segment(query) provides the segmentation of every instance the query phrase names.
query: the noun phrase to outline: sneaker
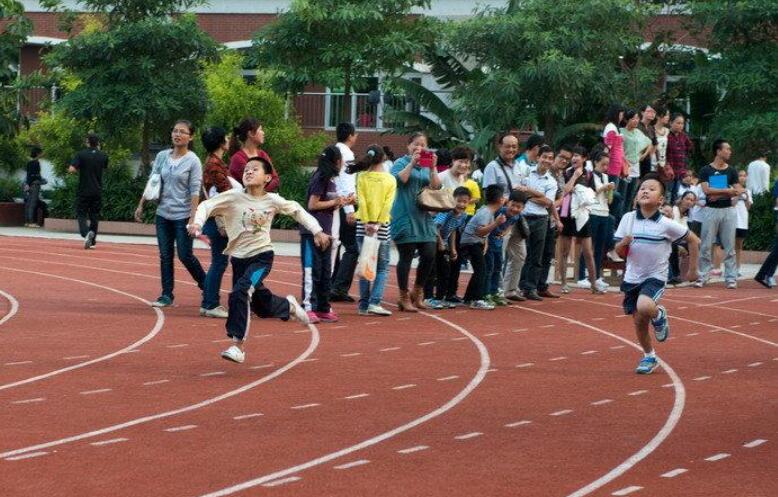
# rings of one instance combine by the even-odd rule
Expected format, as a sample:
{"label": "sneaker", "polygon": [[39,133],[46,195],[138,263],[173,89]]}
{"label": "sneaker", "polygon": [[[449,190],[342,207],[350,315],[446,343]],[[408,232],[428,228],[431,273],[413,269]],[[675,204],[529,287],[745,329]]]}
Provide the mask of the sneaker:
{"label": "sneaker", "polygon": [[771,287],[775,287],[776,285],[776,281],[774,276],[771,276],[767,278],[767,282],[769,283]]}
{"label": "sneaker", "polygon": [[167,296],[163,295],[150,305],[153,307],[161,308],[165,307],[168,307],[173,305],[173,299]]}
{"label": "sneaker", "polygon": [[771,285],[770,278],[761,278],[757,276],[757,277],[754,278],[756,282],[757,282],[765,287],[769,289],[774,287],[772,283]]}
{"label": "sneaker", "polygon": [[602,290],[606,291],[608,290],[610,286],[608,282],[607,282],[601,278],[600,278],[596,280],[596,286]]}
{"label": "sneaker", "polygon": [[228,311],[223,306],[219,306],[212,309],[205,309],[201,308],[200,315],[205,317],[225,319],[228,317]]}
{"label": "sneaker", "polygon": [[316,312],[315,314],[320,322],[327,323],[333,323],[338,321],[339,319],[338,315],[332,310],[328,312]]}
{"label": "sneaker", "polygon": [[590,289],[591,287],[591,283],[588,281],[590,280],[578,280],[577,285],[578,288],[585,289]]}
{"label": "sneaker", "polygon": [[381,316],[391,316],[392,312],[386,309],[379,305],[372,305],[372,304],[368,306],[366,313]]}
{"label": "sneaker", "polygon": [[524,296],[518,293],[511,292],[507,293],[506,293],[504,298],[510,301],[518,302],[522,302],[528,300]]}
{"label": "sneaker", "polygon": [[221,353],[221,357],[227,360],[237,363],[243,363],[245,360],[245,354],[237,345],[232,345],[226,350]]}
{"label": "sneaker", "polygon": [[737,289],[737,284],[735,281],[731,281],[726,283],[726,289],[730,289],[732,290]]}
{"label": "sneaker", "polygon": [[668,338],[669,332],[669,323],[667,318],[667,314],[666,310],[664,306],[657,306],[658,312],[657,318],[653,319],[651,323],[654,329],[655,336],[658,342],[664,342]]}
{"label": "sneaker", "polygon": [[319,323],[320,321],[319,317],[317,315],[314,311],[307,311],[306,314],[310,323],[313,324]]}
{"label": "sneaker", "polygon": [[493,310],[495,306],[492,304],[484,300],[477,300],[470,303],[470,309],[487,310]]}
{"label": "sneaker", "polygon": [[674,277],[670,279],[669,279],[667,283],[673,285],[679,285],[683,283],[684,282],[682,278],[678,277]]}
{"label": "sneaker", "polygon": [[498,294],[494,294],[493,296],[492,294],[492,303],[496,306],[506,306],[509,304],[508,303],[507,299],[503,296]]}
{"label": "sneaker", "polygon": [[643,357],[635,371],[638,374],[650,374],[659,366],[657,358],[653,357]]}
{"label": "sneaker", "polygon": [[693,286],[696,288],[703,288],[706,282],[704,279],[698,279],[698,280],[694,282]]}
{"label": "sneaker", "polygon": [[369,316],[370,314],[368,309],[366,309],[358,308],[358,315],[363,316]]}
{"label": "sneaker", "polygon": [[447,299],[442,301],[445,306],[450,309],[452,309],[457,307],[462,303],[460,302],[455,301]]}
{"label": "sneaker", "polygon": [[94,242],[96,235],[94,231],[89,231],[86,236],[84,244],[84,249],[89,249],[96,244]]}
{"label": "sneaker", "polygon": [[464,303],[463,299],[457,296],[453,296],[446,298],[446,301],[450,303],[455,303],[453,304],[460,305]]}
{"label": "sneaker", "polygon": [[544,298],[560,298],[560,295],[557,294],[553,292],[550,289],[546,288],[545,289],[538,291],[538,296],[539,295]]}
{"label": "sneaker", "polygon": [[291,319],[295,319],[303,324],[310,324],[310,319],[308,315],[302,306],[298,302],[294,296],[288,295],[286,298],[289,303],[290,308],[289,311],[289,315]]}
{"label": "sneaker", "polygon": [[433,298],[428,298],[430,299],[424,299],[423,303],[427,306],[427,308],[435,310],[441,310],[446,308],[441,301]]}
{"label": "sneaker", "polygon": [[607,253],[607,256],[611,261],[616,262],[623,262],[624,260],[617,254],[615,250],[612,250]]}
{"label": "sneaker", "polygon": [[538,293],[535,289],[524,293],[524,297],[528,300],[539,301],[543,301],[543,299]]}
{"label": "sneaker", "polygon": [[566,284],[565,284],[563,285],[562,285],[560,290],[562,294],[567,294],[571,293],[572,290],[570,286]]}

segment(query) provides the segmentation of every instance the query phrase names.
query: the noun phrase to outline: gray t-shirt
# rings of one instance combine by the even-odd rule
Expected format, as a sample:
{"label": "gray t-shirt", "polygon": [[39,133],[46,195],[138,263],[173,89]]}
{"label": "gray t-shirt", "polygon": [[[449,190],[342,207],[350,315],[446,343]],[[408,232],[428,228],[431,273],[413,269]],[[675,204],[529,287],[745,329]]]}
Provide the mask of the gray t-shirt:
{"label": "gray t-shirt", "polygon": [[200,160],[194,152],[190,151],[180,158],[173,160],[172,155],[173,149],[160,151],[154,160],[153,172],[161,175],[162,185],[159,203],[156,214],[168,220],[175,220],[188,219],[191,212],[191,198],[199,195],[202,181],[202,168]]}
{"label": "gray t-shirt", "polygon": [[494,212],[487,206],[482,206],[468,222],[465,226],[461,240],[461,245],[483,243],[487,237],[485,236],[480,236],[475,233],[477,229],[492,223],[494,219]]}

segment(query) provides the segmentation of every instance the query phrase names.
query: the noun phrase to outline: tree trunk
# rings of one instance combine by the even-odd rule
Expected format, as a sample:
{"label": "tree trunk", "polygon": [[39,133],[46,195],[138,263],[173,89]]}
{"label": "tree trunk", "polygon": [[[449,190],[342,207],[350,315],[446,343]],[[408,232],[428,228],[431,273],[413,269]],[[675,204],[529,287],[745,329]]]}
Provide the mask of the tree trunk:
{"label": "tree trunk", "polygon": [[543,129],[545,141],[548,144],[553,144],[556,132],[556,128],[557,126],[555,117],[552,113],[548,113],[543,115]]}

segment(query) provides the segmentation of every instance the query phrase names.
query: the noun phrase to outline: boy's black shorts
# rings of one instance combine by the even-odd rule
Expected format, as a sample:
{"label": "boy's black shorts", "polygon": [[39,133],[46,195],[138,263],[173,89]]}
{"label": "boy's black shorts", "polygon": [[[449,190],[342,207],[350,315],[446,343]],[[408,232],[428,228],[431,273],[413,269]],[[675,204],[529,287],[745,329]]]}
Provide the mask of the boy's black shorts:
{"label": "boy's black shorts", "polygon": [[623,307],[625,314],[631,315],[635,313],[639,296],[643,295],[647,296],[656,302],[658,302],[664,292],[666,282],[654,278],[650,278],[640,283],[632,283],[622,282],[620,289],[624,294]]}

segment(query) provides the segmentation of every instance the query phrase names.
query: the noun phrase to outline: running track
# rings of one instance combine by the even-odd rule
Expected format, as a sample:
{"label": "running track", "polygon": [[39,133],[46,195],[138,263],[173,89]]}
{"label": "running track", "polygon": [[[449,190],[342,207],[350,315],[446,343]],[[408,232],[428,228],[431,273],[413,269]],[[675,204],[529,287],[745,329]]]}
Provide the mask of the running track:
{"label": "running track", "polygon": [[[630,319],[621,316],[619,295],[592,296],[579,290],[567,298],[486,312],[458,309],[414,315],[396,313],[391,318],[359,317],[351,305],[336,305],[342,322],[306,328],[297,323],[253,320],[245,365],[228,364],[217,356],[224,347],[223,321],[197,317],[199,293],[182,268],[177,269],[176,306],[158,312],[147,305],[160,291],[156,247],[104,244],[87,253],[78,242],[4,237],[0,253],[0,479],[3,496],[105,495],[206,496],[226,495],[315,496],[473,496],[581,496],[585,495],[770,496],[778,495],[778,307],[778,294],[745,282],[736,293],[719,287],[668,290],[665,301],[671,316],[671,340],[657,348],[667,367],[646,378],[632,374],[637,359]],[[299,293],[299,260],[279,257],[267,284],[279,294]],[[393,301],[397,287],[391,286],[386,300]]]}

